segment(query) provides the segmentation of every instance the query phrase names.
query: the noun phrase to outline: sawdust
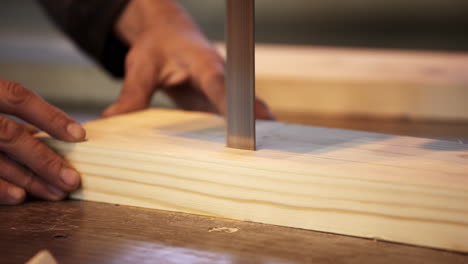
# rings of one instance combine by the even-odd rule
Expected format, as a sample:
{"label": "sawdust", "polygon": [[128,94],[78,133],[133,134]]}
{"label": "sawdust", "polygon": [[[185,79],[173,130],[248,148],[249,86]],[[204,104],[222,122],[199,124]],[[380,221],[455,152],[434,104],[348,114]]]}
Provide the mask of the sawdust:
{"label": "sawdust", "polygon": [[221,227],[213,227],[215,228],[211,228],[207,231],[211,233],[212,232],[216,232],[233,233],[237,232],[240,230],[237,228]]}

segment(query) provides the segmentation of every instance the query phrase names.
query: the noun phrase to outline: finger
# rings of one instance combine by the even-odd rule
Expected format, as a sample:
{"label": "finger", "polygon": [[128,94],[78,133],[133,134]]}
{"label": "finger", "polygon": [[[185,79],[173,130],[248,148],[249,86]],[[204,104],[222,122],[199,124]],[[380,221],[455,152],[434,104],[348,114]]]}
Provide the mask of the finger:
{"label": "finger", "polygon": [[0,204],[5,204],[12,205],[21,203],[25,198],[26,194],[24,190],[2,179],[0,179]]}
{"label": "finger", "polygon": [[85,132],[83,128],[66,114],[57,108],[47,103],[34,93],[25,88],[19,84],[0,79],[0,112],[11,114],[31,123],[42,129],[54,137],[66,141],[81,141],[85,139]]}
{"label": "finger", "polygon": [[193,65],[191,68],[191,75],[195,83],[212,104],[217,109],[218,113],[223,114],[226,112],[226,108],[225,95],[226,95],[225,84],[224,65],[220,62],[208,59],[201,59],[197,60],[193,60]]}
{"label": "finger", "polygon": [[217,113],[217,110],[212,104],[206,96],[200,89],[196,88],[188,82],[175,86],[165,90],[166,93],[177,106],[184,110],[206,112]]}
{"label": "finger", "polygon": [[156,90],[159,79],[159,72],[156,64],[146,56],[138,55],[140,54],[131,53],[127,58],[125,79],[123,87],[119,96],[116,102],[105,110],[102,114],[103,117],[107,117],[132,112],[147,108],[151,101],[152,96]]}
{"label": "finger", "polygon": [[37,139],[27,133],[23,127],[11,120],[5,117],[0,117],[0,151],[7,154],[15,160],[28,168],[34,172],[48,183],[64,191],[72,191],[78,188],[80,181],[80,175],[66,163],[63,159]]}
{"label": "finger", "polygon": [[27,133],[31,134],[35,134],[39,132],[39,129],[36,127],[32,125],[28,124],[22,124]]}
{"label": "finger", "polygon": [[257,119],[266,120],[275,120],[274,116],[271,111],[267,105],[264,101],[257,97],[255,106],[256,116]]}
{"label": "finger", "polygon": [[[220,113],[224,114],[226,110],[226,94],[225,79],[224,66],[222,63],[215,60],[206,60],[207,62],[196,65],[193,69],[192,74],[197,84],[213,105],[215,105],[217,109]],[[257,119],[273,120],[274,116],[264,101],[258,98],[255,98],[255,110]]]}
{"label": "finger", "polygon": [[27,192],[37,197],[48,200],[59,200],[63,199],[66,195],[64,192],[54,187],[54,186],[45,184],[42,180],[26,169],[4,155],[0,153],[0,166],[2,169],[0,172],[0,178],[1,178],[23,189]]}

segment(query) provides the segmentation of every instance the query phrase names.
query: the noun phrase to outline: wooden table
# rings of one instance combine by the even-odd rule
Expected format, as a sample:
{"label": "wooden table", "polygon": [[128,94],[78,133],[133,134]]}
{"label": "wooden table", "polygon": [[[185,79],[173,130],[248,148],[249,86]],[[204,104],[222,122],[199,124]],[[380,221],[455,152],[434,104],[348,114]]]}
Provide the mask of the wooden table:
{"label": "wooden table", "polygon": [[[53,202],[31,201],[19,206],[0,206],[0,263],[24,263],[41,249],[49,249],[61,264],[76,263],[269,263],[468,263],[468,255],[457,253],[323,233],[268,225],[219,219],[98,203],[73,201]],[[468,140],[468,124],[437,124],[394,121],[383,121],[323,120],[316,118],[308,118],[299,120],[287,120],[301,123],[409,135],[447,138],[453,140]]]}
{"label": "wooden table", "polygon": [[[165,212],[90,202],[71,201],[57,202],[47,202],[33,201],[20,206],[0,207],[0,263],[23,263],[41,249],[49,249],[60,263],[188,263],[468,263],[468,255],[357,238],[282,227]],[[231,233],[214,230],[221,227],[232,228]]]}

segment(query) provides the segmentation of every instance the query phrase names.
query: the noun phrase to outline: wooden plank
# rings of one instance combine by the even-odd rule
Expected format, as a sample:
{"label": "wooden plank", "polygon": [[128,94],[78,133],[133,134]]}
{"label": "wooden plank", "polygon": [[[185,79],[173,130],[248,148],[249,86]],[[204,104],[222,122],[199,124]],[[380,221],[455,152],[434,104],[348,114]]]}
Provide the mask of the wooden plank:
{"label": "wooden plank", "polygon": [[[399,118],[403,117],[412,119],[468,121],[468,108],[465,101],[468,96],[468,52],[444,52],[366,49],[338,48],[310,46],[256,45],[256,89],[259,96],[267,101],[276,115],[282,117],[316,114],[337,117],[347,116]],[[36,91],[50,101],[59,102],[65,105],[71,103],[94,104],[102,106],[112,103],[122,85],[119,81],[109,79],[100,69],[67,59],[58,65],[53,63],[28,64],[0,62],[0,75],[4,78],[14,80]],[[167,97],[159,92],[155,102],[159,105],[171,105]],[[48,47],[61,48],[55,43],[47,43]],[[220,51],[225,48],[219,45]]]}
{"label": "wooden plank", "polygon": [[86,125],[90,141],[78,144],[68,144],[49,139],[43,139],[68,159],[84,174],[83,189],[73,195],[76,198],[243,220],[394,241],[432,247],[468,252],[468,145],[462,143],[324,128],[289,125],[266,121],[258,122],[258,151],[254,152],[224,148],[225,132],[223,119],[214,115],[165,110],[150,110],[143,112],[92,122]]}
{"label": "wooden plank", "polygon": [[[271,107],[274,113],[285,113],[294,115],[306,113],[325,114],[332,116],[399,117],[433,120],[468,120],[468,110],[464,98],[468,98],[468,53],[464,52],[446,52],[343,48],[303,46],[257,45],[256,52],[257,95],[266,100]],[[223,50],[221,45],[218,49]]]}

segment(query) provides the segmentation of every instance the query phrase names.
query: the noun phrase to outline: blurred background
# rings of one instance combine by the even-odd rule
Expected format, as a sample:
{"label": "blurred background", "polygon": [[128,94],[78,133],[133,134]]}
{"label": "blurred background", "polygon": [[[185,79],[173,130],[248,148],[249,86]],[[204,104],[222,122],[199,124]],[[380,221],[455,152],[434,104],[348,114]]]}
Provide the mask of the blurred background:
{"label": "blurred background", "polygon": [[[275,44],[390,49],[436,51],[460,54],[468,51],[468,1],[463,0],[269,0],[256,0],[257,10],[257,42]],[[121,85],[120,81],[111,78],[91,61],[79,52],[69,40],[60,33],[48,19],[36,2],[31,0],[1,0],[0,5],[0,76],[5,79],[17,81],[38,93],[54,104],[64,109],[81,120],[95,119],[100,112],[116,98]],[[209,38],[215,41],[224,41],[224,0],[180,0],[200,25]],[[375,119],[373,123],[376,128],[370,129],[365,126],[348,125],[342,119],[324,118],[317,117],[318,113],[310,113],[312,117],[304,123],[379,131],[379,127],[395,126],[393,123]],[[456,135],[468,135],[468,130],[465,120],[449,124]],[[440,120],[428,120],[417,123],[406,123],[406,127],[411,126],[418,127],[417,131],[426,129],[429,122],[439,122]],[[172,107],[171,103],[162,95],[158,95],[153,103],[158,106]],[[405,133],[406,129],[394,129],[395,133]],[[353,123],[370,123],[361,119]]]}

